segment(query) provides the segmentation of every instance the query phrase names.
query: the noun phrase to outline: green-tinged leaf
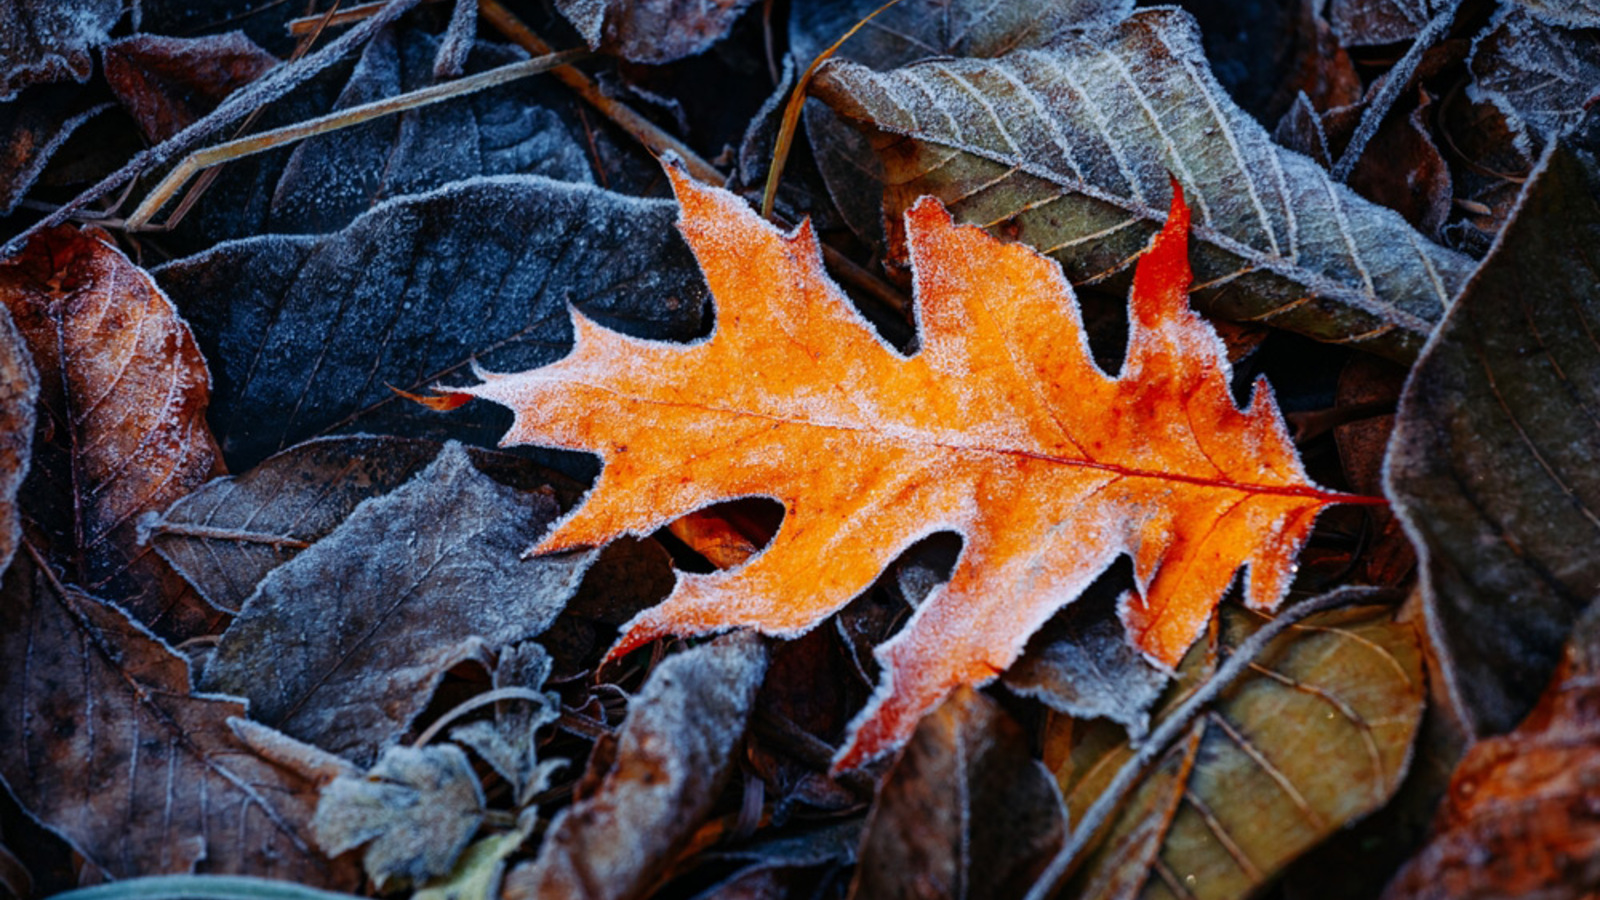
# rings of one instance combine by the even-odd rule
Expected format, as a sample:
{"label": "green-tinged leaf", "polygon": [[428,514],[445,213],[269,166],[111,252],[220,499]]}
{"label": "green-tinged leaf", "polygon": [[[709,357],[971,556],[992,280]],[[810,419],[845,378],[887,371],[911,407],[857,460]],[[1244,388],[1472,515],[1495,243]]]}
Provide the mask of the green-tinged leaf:
{"label": "green-tinged leaf", "polygon": [[434,880],[413,894],[411,900],[493,900],[497,895],[507,858],[519,849],[529,834],[521,827],[512,831],[484,838],[470,845],[460,855],[453,870],[447,875]]}
{"label": "green-tinged leaf", "polygon": [[1527,713],[1549,680],[1575,616],[1600,592],[1600,467],[1600,327],[1600,168],[1593,157],[1554,145],[1535,170],[1515,215],[1419,360],[1403,395],[1387,463],[1387,491],[1419,553],[1426,619],[1445,685],[1458,717],[1481,734],[1508,731]]}
{"label": "green-tinged leaf", "polygon": [[1034,759],[1022,730],[992,699],[963,686],[923,719],[879,791],[862,840],[851,897],[866,900],[886,898],[1020,896],[1037,877],[1063,842],[1065,828],[1059,796],[1048,772]]}
{"label": "green-tinged leaf", "polygon": [[1473,266],[1469,258],[1429,242],[1394,212],[1372,204],[1335,182],[1312,160],[1275,146],[1263,128],[1234,105],[1212,77],[1193,20],[1179,9],[1150,9],[1113,27],[1066,33],[1046,48],[1016,51],[994,59],[929,60],[881,74],[851,63],[829,63],[812,87],[836,112],[866,129],[885,167],[884,207],[893,249],[899,243],[900,214],[920,195],[936,195],[960,221],[980,223],[999,235],[1027,242],[1058,259],[1073,282],[1096,282],[1125,272],[1164,220],[1173,177],[1182,185],[1195,216],[1192,237],[1196,305],[1222,318],[1263,323],[1405,359],[1414,355]]}
{"label": "green-tinged leaf", "polygon": [[[1165,751],[1128,796],[1078,870],[1072,896],[1093,898],[1162,897],[1235,898],[1250,895],[1295,858],[1343,826],[1385,804],[1405,774],[1425,695],[1421,655],[1413,627],[1393,620],[1389,608],[1365,607],[1320,613],[1291,628],[1258,654],[1250,670]],[[1046,761],[1056,772],[1072,820],[1082,816],[1131,752],[1120,730],[1102,722],[1088,722],[1054,719],[1046,732]],[[1255,613],[1226,608],[1218,630],[1191,650],[1157,722],[1207,679],[1221,653],[1237,645],[1267,621]]]}
{"label": "green-tinged leaf", "polygon": [[63,583],[37,565],[33,551],[24,549],[6,573],[0,595],[0,706],[0,779],[26,811],[72,844],[87,872],[111,878],[186,872],[250,874],[295,880],[309,886],[352,888],[360,875],[352,864],[324,858],[311,841],[309,827],[319,784],[314,776],[259,754],[252,742],[232,727],[246,711],[241,699],[193,694],[187,661],[119,610]]}
{"label": "green-tinged leaf", "polygon": [[397,490],[363,503],[328,536],[272,572],[262,582],[221,639],[203,674],[204,688],[250,697],[252,716],[295,737],[366,763],[403,733],[428,702],[437,683],[451,666],[537,635],[550,625],[576,590],[594,552],[521,559],[521,553],[557,515],[556,503],[548,494],[517,492],[476,471],[462,445],[448,444],[435,462]]}
{"label": "green-tinged leaf", "polygon": [[417,882],[449,873],[486,814],[483,792],[465,752],[451,743],[420,748],[390,747],[364,776],[341,776],[325,787],[311,825],[318,844],[332,857],[366,845],[362,859],[366,871],[380,890],[394,880]]}

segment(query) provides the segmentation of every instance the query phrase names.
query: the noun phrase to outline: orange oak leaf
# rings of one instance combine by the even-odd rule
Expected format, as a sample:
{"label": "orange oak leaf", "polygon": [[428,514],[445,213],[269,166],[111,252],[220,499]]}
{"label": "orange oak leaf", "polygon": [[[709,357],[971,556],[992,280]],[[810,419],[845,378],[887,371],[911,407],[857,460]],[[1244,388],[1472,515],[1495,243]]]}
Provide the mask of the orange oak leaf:
{"label": "orange oak leaf", "polygon": [[950,581],[927,598],[898,635],[878,649],[885,679],[834,762],[836,769],[855,767],[902,744],[923,714],[957,685],[988,682],[1016,660],[1029,636],[1124,552],[1134,558],[1139,591],[1120,604],[1129,633],[1151,659],[1171,667],[1183,656],[1241,566],[1248,567],[1247,603],[1268,610],[1283,597],[1316,514],[1328,504],[1366,499],[1322,490],[1306,476],[1264,380],[1243,412],[1232,401],[1224,345],[1188,306],[1187,209],[1176,195],[1166,227],[1139,262],[1132,291],[1128,355],[1120,376],[1107,377],[1089,355],[1075,296],[1056,263],[1019,244],[1004,244],[974,227],[958,225],[929,197],[905,214],[922,348],[908,358],[880,340],[827,275],[809,222],[785,236],[728,192],[701,185],[669,166],[681,209],[679,226],[698,260],[717,305],[714,333],[690,345],[645,341],[606,330],[573,310],[576,346],[563,361],[520,374],[481,373],[483,384],[450,390],[500,402],[516,413],[507,441],[598,452],[604,470],[584,501],[534,548],[542,552],[599,544],[625,533],[645,534],[689,512],[729,499],[764,495],[784,504],[785,518],[768,548],[740,567],[708,574],[680,574],[670,597],[628,623],[613,656],[665,634],[696,635],[747,626],[780,637],[802,633],[861,593],[908,545],[938,530],[958,531],[965,544]]}

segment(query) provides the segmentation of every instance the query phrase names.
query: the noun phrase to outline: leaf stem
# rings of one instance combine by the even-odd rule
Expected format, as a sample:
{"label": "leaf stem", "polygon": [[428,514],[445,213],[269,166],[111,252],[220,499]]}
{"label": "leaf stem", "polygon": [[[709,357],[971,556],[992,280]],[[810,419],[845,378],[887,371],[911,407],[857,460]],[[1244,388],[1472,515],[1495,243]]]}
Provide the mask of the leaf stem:
{"label": "leaf stem", "polygon": [[1355,586],[1337,589],[1286,608],[1237,647],[1211,678],[1159,725],[1136,749],[1085,813],[1064,844],[1026,895],[1026,900],[1048,900],[1056,894],[1080,856],[1096,838],[1149,765],[1186,730],[1198,715],[1224,692],[1238,676],[1250,668],[1257,656],[1280,635],[1310,616],[1384,593],[1383,589]]}

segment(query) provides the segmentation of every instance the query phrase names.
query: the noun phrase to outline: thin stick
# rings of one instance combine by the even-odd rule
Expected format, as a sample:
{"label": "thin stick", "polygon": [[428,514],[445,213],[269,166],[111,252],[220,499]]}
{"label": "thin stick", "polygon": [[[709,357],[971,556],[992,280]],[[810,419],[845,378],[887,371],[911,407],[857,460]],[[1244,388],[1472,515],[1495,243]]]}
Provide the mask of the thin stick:
{"label": "thin stick", "polygon": [[376,118],[423,107],[543,72],[587,55],[588,50],[569,50],[503,66],[485,72],[389,98],[363,104],[281,128],[223,143],[192,154],[162,180],[127,220],[126,229],[130,231],[148,230],[149,221],[173,195],[198,172],[219,164],[266,151],[313,136],[353,126]]}
{"label": "thin stick", "polygon": [[[703,182],[720,185],[728,180],[721,172],[687,146],[623,104],[603,94],[587,75],[569,65],[552,69],[551,74],[658,157],[669,150],[679,156],[692,176]],[[822,244],[824,259],[831,270],[842,280],[904,316],[908,315],[908,300],[891,286],[832,247]],[[548,53],[551,48],[519,19],[496,0],[479,0],[479,11],[481,18],[515,43],[534,54]]]}
{"label": "thin stick", "polygon": [[25,229],[0,246],[0,259],[14,254],[37,232],[62,223],[87,204],[148,171],[179,156],[210,135],[238,121],[255,109],[279,98],[343,57],[381,29],[416,5],[421,0],[389,0],[380,11],[322,49],[295,63],[280,66],[259,80],[233,93],[213,111],[162,143],[137,154],[127,163],[44,218]]}
{"label": "thin stick", "polygon": [[761,205],[761,216],[771,219],[776,192],[789,152],[810,83],[819,67],[830,58],[850,38],[881,13],[897,4],[900,0],[890,0],[859,21],[814,59],[795,84],[785,110],[776,142]]}
{"label": "thin stick", "polygon": [[1425,53],[1448,31],[1460,6],[1460,0],[1449,0],[1449,4],[1422,28],[1405,54],[1391,68],[1378,92],[1368,105],[1352,137],[1331,172],[1333,179],[1342,183],[1347,181],[1369,142],[1375,135],[1387,114],[1411,78]]}
{"label": "thin stick", "polygon": [[1379,589],[1366,587],[1344,587],[1318,596],[1286,609],[1239,645],[1209,680],[1155,729],[1124,764],[1086,812],[1064,845],[1026,895],[1026,900],[1047,900],[1059,890],[1060,884],[1070,874],[1069,868],[1120,806],[1122,799],[1144,773],[1145,769],[1179,737],[1205,708],[1217,699],[1272,641],[1307,617],[1382,593]]}

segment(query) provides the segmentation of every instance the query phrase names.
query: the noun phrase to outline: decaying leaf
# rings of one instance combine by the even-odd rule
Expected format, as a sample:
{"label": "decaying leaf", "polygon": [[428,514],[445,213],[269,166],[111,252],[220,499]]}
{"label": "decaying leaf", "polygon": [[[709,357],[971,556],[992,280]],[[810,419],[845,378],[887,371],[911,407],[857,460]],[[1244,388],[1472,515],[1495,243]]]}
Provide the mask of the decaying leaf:
{"label": "decaying leaf", "polygon": [[1600,735],[1600,719],[1595,715],[1600,695],[1600,609],[1592,606],[1576,624],[1560,670],[1531,714],[1511,733],[1482,740],[1469,748],[1452,777],[1449,793],[1436,817],[1434,838],[1393,880],[1384,895],[1385,900],[1461,900],[1468,898],[1537,897],[1546,900],[1579,900],[1600,891]]}
{"label": "decaying leaf", "polygon": [[1545,24],[1523,9],[1514,6],[1503,9],[1475,41],[1470,61],[1475,99],[1493,103],[1505,115],[1523,151],[1532,157],[1544,143],[1572,131],[1582,122],[1600,87],[1600,33],[1590,30],[1573,30]]}
{"label": "decaying leaf", "polygon": [[1352,46],[1387,44],[1409,39],[1417,34],[1429,20],[1454,0],[1331,0],[1328,5],[1327,15],[1331,26],[1343,45]]}
{"label": "decaying leaf", "polygon": [[39,386],[38,375],[25,343],[13,324],[9,313],[0,308],[0,576],[4,573],[17,549],[21,534],[21,518],[16,497],[29,469],[35,422],[35,409]]}
{"label": "decaying leaf", "polygon": [[262,757],[231,728],[245,713],[245,703],[235,698],[193,694],[187,661],[117,609],[64,584],[26,549],[6,573],[0,595],[0,678],[0,776],[21,805],[72,845],[93,871],[113,878],[191,872],[256,875],[339,889],[352,889],[360,873],[346,861],[326,859],[310,841],[308,826],[317,798],[317,780]]}
{"label": "decaying leaf", "polygon": [[725,636],[667,659],[656,668],[642,690],[632,698],[613,761],[595,792],[562,811],[552,821],[535,860],[516,867],[505,877],[505,900],[583,896],[589,900],[625,900],[641,896],[699,826],[737,762],[733,752],[743,733],[766,666],[767,652],[760,638],[747,633]]}
{"label": "decaying leaf", "polygon": [[[1114,23],[1132,12],[1134,0],[1060,0],[1044,4],[974,2],[970,0],[902,0],[878,13],[835,53],[834,59],[854,61],[882,71],[932,57],[965,57],[992,58],[1020,48],[1048,45],[1065,31],[1096,22]],[[884,240],[882,193],[883,173],[864,134],[828,112],[824,104],[813,100],[805,106],[805,130],[832,200],[849,226],[872,246],[882,247]],[[883,4],[867,0],[852,2],[793,4],[789,26],[792,53],[803,63],[812,59]]]}
{"label": "decaying leaf", "polygon": [[521,560],[520,555],[557,514],[555,501],[544,493],[523,493],[498,484],[475,469],[464,447],[448,444],[434,463],[400,488],[361,504],[331,534],[266,576],[227,631],[203,673],[204,688],[251,698],[253,717],[296,737],[365,763],[404,732],[450,666],[537,635],[547,628],[575,591],[594,554],[580,553]]}
{"label": "decaying leaf", "polygon": [[[492,721],[479,720],[451,730],[451,739],[473,750],[511,786],[513,803],[518,809],[527,806],[535,795],[546,788],[554,771],[566,765],[565,759],[540,760],[537,751],[536,732],[559,717],[560,701],[557,695],[547,692],[538,703],[525,696],[497,703]],[[496,690],[516,688],[537,692],[549,676],[552,664],[549,654],[537,643],[526,641],[501,651],[493,671],[492,686]]]}
{"label": "decaying leaf", "polygon": [[154,143],[167,139],[212,110],[233,91],[253,81],[278,64],[278,60],[237,31],[222,35],[194,38],[174,38],[149,35],[137,35],[110,43],[103,52],[106,79],[119,101],[139,124],[147,139]]}
{"label": "decaying leaf", "polygon": [[[532,174],[575,183],[591,183],[590,165],[578,133],[554,110],[563,98],[540,79],[528,79],[418,110],[403,117],[386,117],[345,130],[308,139],[292,151],[273,190],[266,220],[248,235],[266,232],[323,233],[341,229],[382,200],[430,190],[474,176]],[[441,41],[419,29],[385,30],[367,46],[334,105],[337,110],[428,87],[440,80],[433,74]],[[527,58],[525,52],[488,42],[470,46],[466,70],[474,73]]]}
{"label": "decaying leaf", "polygon": [[70,562],[70,578],[87,590],[117,598],[135,616],[161,634],[182,637],[205,633],[222,617],[192,593],[158,555],[138,544],[137,522],[144,513],[162,509],[223,470],[221,458],[206,422],[211,378],[189,328],[151,277],[115,248],[105,234],[63,226],[37,235],[19,254],[0,264],[0,302],[8,307],[40,373],[40,431],[23,500],[31,518],[48,534],[51,554]]}
{"label": "decaying leaf", "polygon": [[[1425,698],[1421,652],[1412,625],[1395,622],[1388,608],[1368,607],[1327,612],[1307,619],[1268,646],[1245,675],[1159,758],[1123,803],[1094,850],[1084,859],[1068,895],[1088,899],[1136,897],[1237,898],[1253,894],[1291,860],[1346,824],[1384,805],[1405,773]],[[1057,773],[1072,820],[1083,815],[1131,752],[1115,726],[1060,719],[1047,730],[1045,760]],[[1168,713],[1210,675],[1223,649],[1235,647],[1264,623],[1258,614],[1225,607],[1220,633],[1192,650],[1158,718]]]}
{"label": "decaying leaf", "polygon": [[419,748],[390,746],[365,775],[343,775],[324,787],[311,825],[317,844],[331,856],[366,845],[362,860],[367,874],[381,891],[394,880],[414,883],[449,873],[485,817],[485,798],[465,752],[451,743]]}
{"label": "decaying leaf", "polygon": [[122,0],[8,0],[0,9],[0,101],[10,100],[24,87],[67,80],[87,81],[94,69],[90,50],[107,42],[110,30],[124,13]]}
{"label": "decaying leaf", "polygon": [[[429,440],[359,435],[311,440],[276,455],[243,474],[212,480],[160,514],[141,522],[141,535],[212,604],[235,613],[267,574],[334,530],[364,500],[385,494],[411,479],[437,457],[442,445]],[[582,489],[556,473],[507,454],[468,447],[467,452],[476,468],[503,484],[523,490],[533,490],[555,481],[558,501],[570,502]]]}
{"label": "decaying leaf", "polygon": [[851,898],[1017,897],[1025,893],[1061,845],[1066,829],[1060,797],[1048,772],[1032,756],[1022,729],[988,698],[970,688],[960,688],[923,720],[879,791],[863,837]]}
{"label": "decaying leaf", "polygon": [[1512,0],[1510,1],[1544,21],[1573,28],[1587,28],[1600,27],[1600,3],[1595,0]]}
{"label": "decaying leaf", "polygon": [[928,193],[948,204],[957,219],[1033,245],[1059,261],[1074,284],[1115,276],[1132,264],[1161,220],[1174,176],[1195,208],[1196,305],[1222,318],[1263,323],[1405,359],[1413,356],[1472,267],[1471,259],[1429,242],[1392,211],[1373,205],[1336,183],[1313,161],[1273,145],[1265,130],[1230,101],[1210,73],[1193,20],[1177,8],[1139,11],[1118,26],[1068,33],[1047,48],[1016,51],[994,59],[930,60],[881,74],[850,63],[830,63],[821,70],[812,90],[841,115],[866,129],[885,167],[884,209],[892,230],[916,199]]}
{"label": "decaying leaf", "polygon": [[1106,377],[1089,358],[1072,291],[1053,262],[1021,245],[1004,245],[977,229],[955,226],[937,201],[922,202],[907,213],[923,349],[906,359],[877,339],[825,274],[810,226],[784,236],[727,192],[702,186],[670,167],[682,211],[680,222],[719,307],[712,337],[690,346],[638,341],[575,314],[576,348],[561,362],[517,375],[485,374],[485,383],[459,391],[511,406],[517,418],[505,441],[598,450],[605,468],[587,500],[537,545],[543,553],[602,543],[626,532],[646,533],[691,510],[744,495],[771,496],[787,508],[782,528],[763,554],[738,570],[680,576],[672,596],[630,622],[613,655],[666,634],[698,634],[750,626],[778,636],[802,633],[861,593],[906,546],[935,531],[957,531],[967,542],[951,579],[878,654],[889,673],[835,763],[849,768],[888,751],[908,738],[918,717],[957,685],[990,681],[1018,658],[1028,637],[1124,552],[1134,557],[1138,592],[1120,605],[1131,636],[1152,659],[1170,665],[1179,661],[1240,566],[1250,567],[1248,602],[1270,610],[1286,591],[1297,554],[1320,508],[1355,498],[1318,489],[1306,476],[1263,381],[1243,412],[1231,398],[1223,344],[1186,305],[1188,216],[1180,198],[1134,278],[1128,358],[1119,377]]}
{"label": "decaying leaf", "polygon": [[23,98],[0,104],[0,216],[9,215],[32,187],[51,157],[81,125],[113,105],[109,103],[88,104],[84,102],[84,90],[75,86],[50,86],[32,89]]}
{"label": "decaying leaf", "polygon": [[632,62],[660,64],[701,53],[727,34],[737,18],[754,0],[556,0],[555,4],[593,49],[602,49]]}
{"label": "decaying leaf", "polygon": [[1600,174],[1592,157],[1552,145],[1529,182],[1518,211],[1419,359],[1403,393],[1387,466],[1387,492],[1419,555],[1426,619],[1450,701],[1461,721],[1482,734],[1508,731],[1526,714],[1546,686],[1575,617],[1600,591],[1600,557],[1592,551],[1600,526],[1600,440],[1591,413],[1600,403],[1600,360],[1592,324],[1600,315],[1600,297],[1593,288],[1600,274]]}
{"label": "decaying leaf", "polygon": [[494,369],[522,368],[556,359],[571,342],[567,305],[642,337],[686,339],[700,330],[706,289],[680,239],[670,229],[674,206],[531,176],[468,180],[432,193],[384,202],[341,232],[319,237],[261,237],[238,241],[156,270],[157,277],[185,313],[217,371],[212,423],[229,458],[240,470],[293,443],[331,432],[363,431],[473,438],[488,445],[503,429],[503,420],[484,408],[446,418],[402,398],[390,388],[422,392],[438,378],[462,378],[473,361]]}
{"label": "decaying leaf", "polygon": [[1105,717],[1122,724],[1134,738],[1142,737],[1148,726],[1148,709],[1160,696],[1169,681],[1168,675],[1145,660],[1115,616],[1116,604],[1124,586],[1103,576],[1079,599],[1051,619],[1030,641],[1024,654],[1002,676],[1003,683],[1014,692],[1040,700],[1056,712],[1082,719]]}

